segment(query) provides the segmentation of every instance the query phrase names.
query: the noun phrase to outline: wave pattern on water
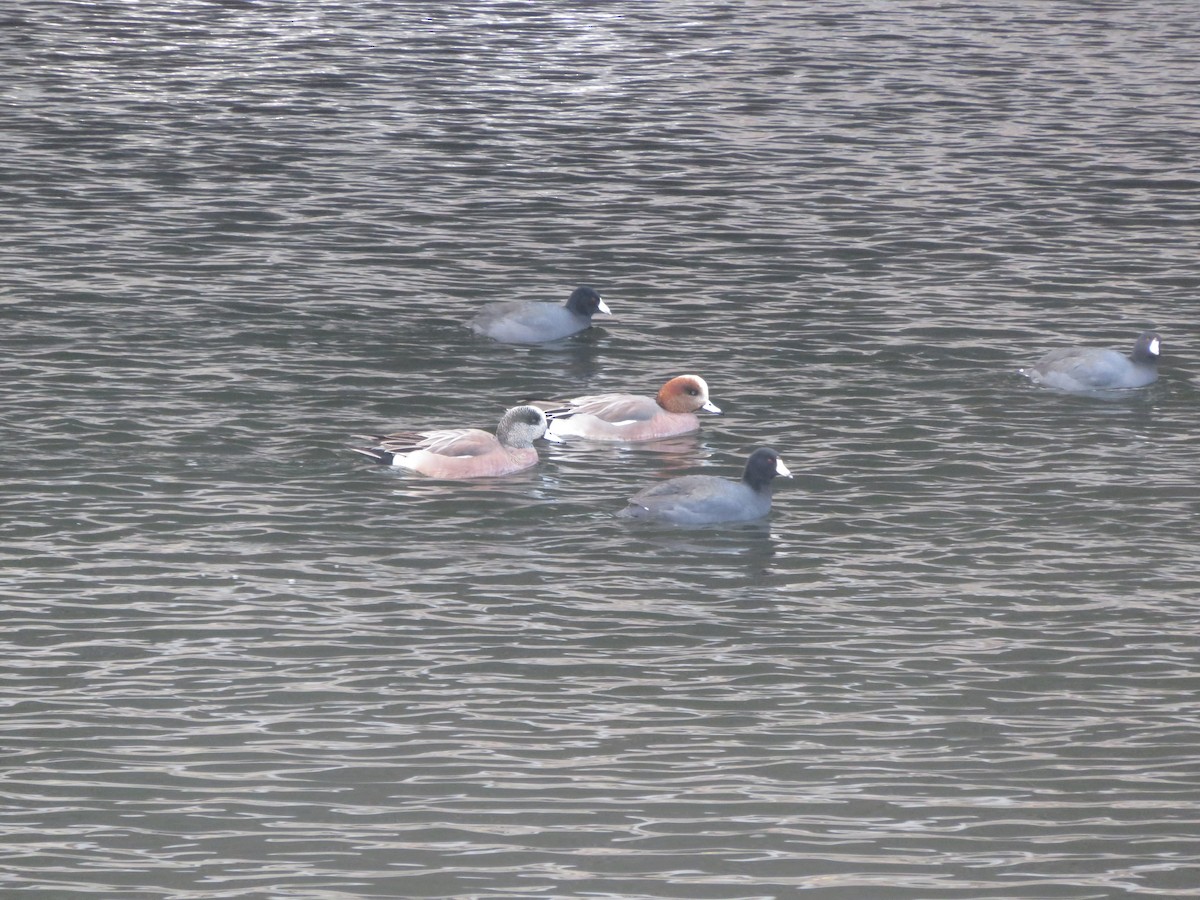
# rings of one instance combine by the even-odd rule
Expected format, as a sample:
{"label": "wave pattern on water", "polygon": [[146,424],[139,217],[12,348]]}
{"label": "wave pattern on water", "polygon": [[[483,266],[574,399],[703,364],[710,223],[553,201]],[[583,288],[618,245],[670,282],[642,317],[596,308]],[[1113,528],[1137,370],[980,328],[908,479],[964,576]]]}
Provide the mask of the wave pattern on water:
{"label": "wave pattern on water", "polygon": [[[0,16],[9,112],[0,221],[5,512],[3,686],[6,810],[0,818],[0,878],[8,890],[190,897],[716,897],[1059,898],[1200,896],[1197,692],[1200,688],[1194,346],[1199,24],[1187,2],[926,6],[664,3],[624,7],[451,3],[22,5]],[[357,434],[396,427],[489,426],[517,399],[656,387],[684,370],[702,373],[725,412],[693,436],[646,446],[548,445],[537,469],[489,484],[445,484],[373,467],[345,452]],[[628,528],[610,516],[642,484],[694,471],[737,476],[750,448],[776,446],[797,477],[779,484],[771,522],[727,529]],[[1164,333],[1163,380],[1126,398],[1071,398],[1032,388],[1015,373],[1046,350],[1074,342],[1124,347],[1147,325]],[[617,315],[562,346],[516,350],[477,339],[461,326],[475,305],[499,298],[563,299],[578,282],[595,282]]]}

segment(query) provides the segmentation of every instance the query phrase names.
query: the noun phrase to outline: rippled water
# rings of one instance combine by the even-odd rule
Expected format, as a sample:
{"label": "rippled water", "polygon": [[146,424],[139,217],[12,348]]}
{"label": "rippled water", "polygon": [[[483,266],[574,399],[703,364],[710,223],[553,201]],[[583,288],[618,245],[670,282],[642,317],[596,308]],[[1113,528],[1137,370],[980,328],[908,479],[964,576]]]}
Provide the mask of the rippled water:
{"label": "rippled water", "polygon": [[[5,506],[0,889],[43,896],[281,897],[970,898],[1200,897],[1200,589],[1195,305],[1200,279],[1200,24],[1191,3],[1014,3],[873,4],[200,3],[19,4],[0,15],[5,115],[0,242]],[[703,374],[725,414],[693,436],[647,446],[546,446],[538,469],[486,484],[439,483],[371,466],[344,451],[355,434],[389,428],[492,424],[520,398],[654,388],[685,370]],[[611,518],[629,494],[668,473],[736,474],[751,447],[774,445],[798,477],[780,485],[769,524],[688,530],[638,527]],[[1128,346],[1145,326],[1164,334],[1163,379],[1125,398],[1074,398],[1032,388],[1015,371],[1055,346]],[[617,315],[578,339],[533,350],[492,345],[461,327],[479,303],[513,297],[562,300],[577,283],[595,283]]]}

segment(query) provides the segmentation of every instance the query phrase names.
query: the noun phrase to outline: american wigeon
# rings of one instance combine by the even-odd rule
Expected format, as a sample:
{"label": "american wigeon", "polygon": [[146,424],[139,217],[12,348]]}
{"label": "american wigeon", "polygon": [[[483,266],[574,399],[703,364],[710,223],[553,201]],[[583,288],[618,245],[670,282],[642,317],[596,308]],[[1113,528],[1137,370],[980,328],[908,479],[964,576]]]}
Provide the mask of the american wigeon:
{"label": "american wigeon", "polygon": [[465,479],[502,476],[526,469],[538,463],[538,453],[532,442],[542,437],[558,442],[558,438],[546,434],[548,422],[544,412],[536,406],[526,405],[508,409],[499,422],[495,435],[474,428],[398,433],[374,437],[375,447],[350,449],[382,464],[400,467],[440,479]]}

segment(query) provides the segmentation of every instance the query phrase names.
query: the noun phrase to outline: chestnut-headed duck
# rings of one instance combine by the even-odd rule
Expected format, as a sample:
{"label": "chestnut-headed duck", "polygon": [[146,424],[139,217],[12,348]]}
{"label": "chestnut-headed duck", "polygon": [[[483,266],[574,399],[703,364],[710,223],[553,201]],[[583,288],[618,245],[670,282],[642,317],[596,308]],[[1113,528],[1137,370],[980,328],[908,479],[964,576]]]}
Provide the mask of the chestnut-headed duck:
{"label": "chestnut-headed duck", "polygon": [[495,436],[480,429],[451,429],[411,433],[398,433],[374,437],[376,445],[370,448],[350,448],[382,464],[400,467],[441,479],[465,479],[502,476],[530,468],[538,462],[538,454],[532,443],[542,437],[557,442],[558,438],[546,434],[548,421],[543,411],[535,406],[525,405],[508,409],[500,419]]}
{"label": "chestnut-headed duck", "polygon": [[653,397],[619,393],[609,393],[579,397],[567,401],[561,406],[547,411],[551,421],[549,432],[560,438],[572,436],[601,441],[639,442],[655,440],[697,431],[700,427],[697,410],[719,415],[721,410],[709,400],[708,387],[704,379],[696,375],[681,375],[668,380]]}
{"label": "chestnut-headed duck", "polygon": [[739,482],[708,475],[691,475],[673,478],[651,486],[634,495],[618,516],[684,525],[697,525],[755,520],[765,516],[771,511],[773,479],[777,476],[792,477],[775,450],[760,448],[751,453]]}
{"label": "chestnut-headed duck", "polygon": [[581,332],[591,326],[595,313],[611,314],[611,310],[592,287],[580,286],[572,293],[564,305],[547,302],[523,301],[504,301],[485,305],[470,322],[470,328],[475,332],[503,343],[532,344],[553,341]]}
{"label": "chestnut-headed duck", "polygon": [[1139,335],[1129,357],[1115,350],[1090,348],[1066,348],[1049,352],[1030,368],[1021,370],[1033,383],[1068,392],[1088,392],[1140,388],[1152,383],[1158,378],[1157,367],[1161,349],[1161,339],[1157,333],[1147,331]]}

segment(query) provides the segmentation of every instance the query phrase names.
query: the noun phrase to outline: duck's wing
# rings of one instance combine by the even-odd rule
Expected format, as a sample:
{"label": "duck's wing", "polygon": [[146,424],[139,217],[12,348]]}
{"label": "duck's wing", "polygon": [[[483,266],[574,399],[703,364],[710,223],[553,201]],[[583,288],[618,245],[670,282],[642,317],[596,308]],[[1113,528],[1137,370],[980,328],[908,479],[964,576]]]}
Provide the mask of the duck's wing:
{"label": "duck's wing", "polygon": [[465,457],[470,456],[479,456],[495,450],[499,444],[494,435],[479,429],[468,428],[466,429],[445,429],[426,432],[399,432],[383,436],[377,439],[379,448],[394,453],[410,452],[416,450],[423,450],[440,455]]}
{"label": "duck's wing", "polygon": [[639,422],[651,419],[661,410],[654,398],[629,394],[608,393],[574,398],[555,408],[546,411],[549,418],[565,418],[575,415],[590,415],[613,424],[628,422]]}

